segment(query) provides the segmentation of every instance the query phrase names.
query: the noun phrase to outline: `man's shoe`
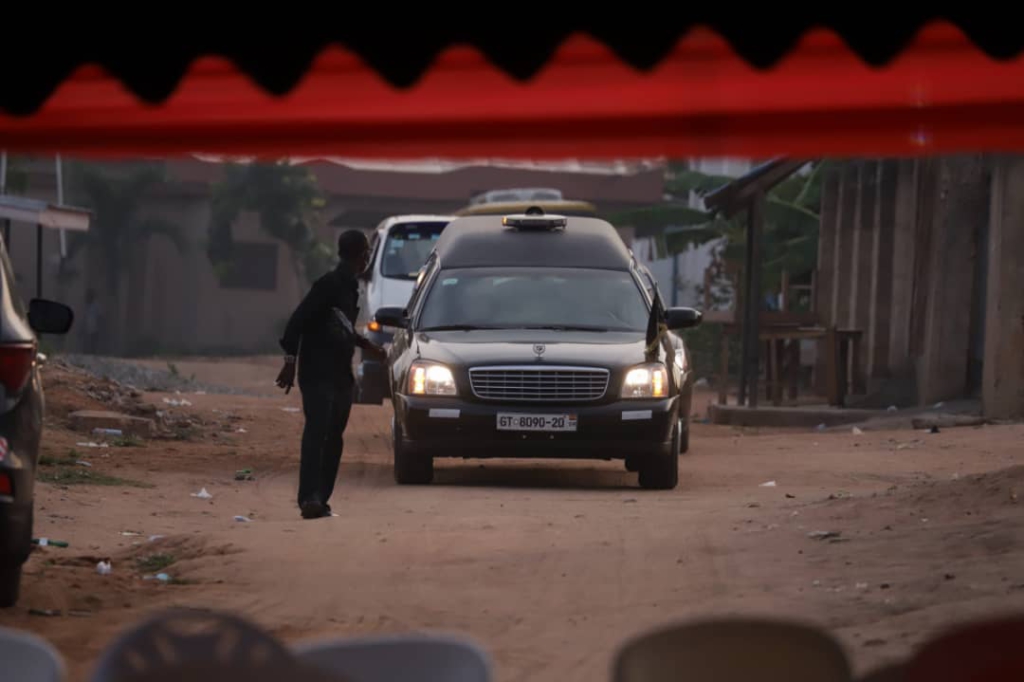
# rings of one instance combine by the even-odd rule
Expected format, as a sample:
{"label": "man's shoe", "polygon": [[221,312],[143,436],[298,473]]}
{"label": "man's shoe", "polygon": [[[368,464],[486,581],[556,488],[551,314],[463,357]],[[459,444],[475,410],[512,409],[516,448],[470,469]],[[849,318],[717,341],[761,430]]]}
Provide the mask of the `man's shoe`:
{"label": "man's shoe", "polygon": [[305,502],[300,506],[301,514],[303,519],[315,519],[323,517],[325,514],[325,505],[317,501],[314,500]]}

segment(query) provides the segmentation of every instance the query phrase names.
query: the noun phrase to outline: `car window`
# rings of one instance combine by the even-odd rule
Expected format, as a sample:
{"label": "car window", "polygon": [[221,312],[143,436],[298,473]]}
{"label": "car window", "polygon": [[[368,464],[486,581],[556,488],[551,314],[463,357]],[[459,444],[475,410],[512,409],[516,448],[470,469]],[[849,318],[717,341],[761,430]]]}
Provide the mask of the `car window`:
{"label": "car window", "polygon": [[0,284],[5,291],[0,291],[0,295],[5,295],[9,298],[15,311],[19,316],[24,317],[26,313],[23,302],[15,282],[13,269],[7,255],[6,248],[0,243],[0,270],[2,270],[2,281]]}
{"label": "car window", "polygon": [[500,328],[573,327],[613,331],[646,331],[648,315],[647,307],[636,281],[629,272],[583,269],[527,268],[505,269],[479,268],[444,270],[438,273],[428,291],[417,325],[420,329],[463,325]]}
{"label": "car window", "polygon": [[423,264],[431,252],[436,241],[447,224],[446,222],[423,222],[421,223],[406,223],[394,225],[389,231],[384,246],[381,268],[381,274],[385,277],[397,279],[414,280]]}
{"label": "car window", "polygon": [[417,276],[407,309],[411,313],[414,311],[422,293],[424,284],[430,275],[430,271],[436,260],[436,255],[431,255],[421,269]]}

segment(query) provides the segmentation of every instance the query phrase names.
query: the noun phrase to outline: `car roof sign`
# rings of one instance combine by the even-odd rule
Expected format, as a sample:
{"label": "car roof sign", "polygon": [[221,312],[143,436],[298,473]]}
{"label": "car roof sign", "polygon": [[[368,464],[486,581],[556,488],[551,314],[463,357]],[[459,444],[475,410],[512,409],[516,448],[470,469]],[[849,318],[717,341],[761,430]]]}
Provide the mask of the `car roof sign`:
{"label": "car roof sign", "polygon": [[502,218],[502,223],[505,227],[517,229],[526,229],[545,230],[564,229],[568,223],[566,217],[552,214],[546,215],[540,206],[530,206],[523,214],[507,215]]}

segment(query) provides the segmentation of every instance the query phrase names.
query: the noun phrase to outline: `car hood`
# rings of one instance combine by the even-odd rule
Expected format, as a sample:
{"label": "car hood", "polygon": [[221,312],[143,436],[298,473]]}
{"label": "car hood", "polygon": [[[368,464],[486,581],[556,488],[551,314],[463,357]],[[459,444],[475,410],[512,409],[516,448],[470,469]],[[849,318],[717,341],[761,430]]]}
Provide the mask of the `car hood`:
{"label": "car hood", "polygon": [[[456,366],[469,367],[483,365],[519,364],[589,366],[613,368],[644,362],[645,336],[642,332],[599,332],[540,330],[478,330],[471,331],[416,332],[413,350],[421,358]],[[537,353],[541,345],[544,352]]]}

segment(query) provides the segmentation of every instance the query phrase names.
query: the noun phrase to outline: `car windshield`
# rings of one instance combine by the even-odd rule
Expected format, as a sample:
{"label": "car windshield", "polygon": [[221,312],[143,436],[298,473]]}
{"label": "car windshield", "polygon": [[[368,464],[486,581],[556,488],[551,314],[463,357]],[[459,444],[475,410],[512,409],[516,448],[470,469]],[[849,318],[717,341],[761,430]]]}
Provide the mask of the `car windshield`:
{"label": "car windshield", "polygon": [[414,280],[430,253],[436,241],[447,224],[446,222],[419,222],[398,224],[390,228],[384,248],[380,273],[385,277],[397,279]]}
{"label": "car windshield", "polygon": [[589,269],[521,268],[511,269],[473,268],[444,270],[439,273],[426,297],[417,327],[423,330],[490,328],[529,328],[582,329],[600,331],[645,331],[647,326],[648,310],[640,290],[629,272]]}

